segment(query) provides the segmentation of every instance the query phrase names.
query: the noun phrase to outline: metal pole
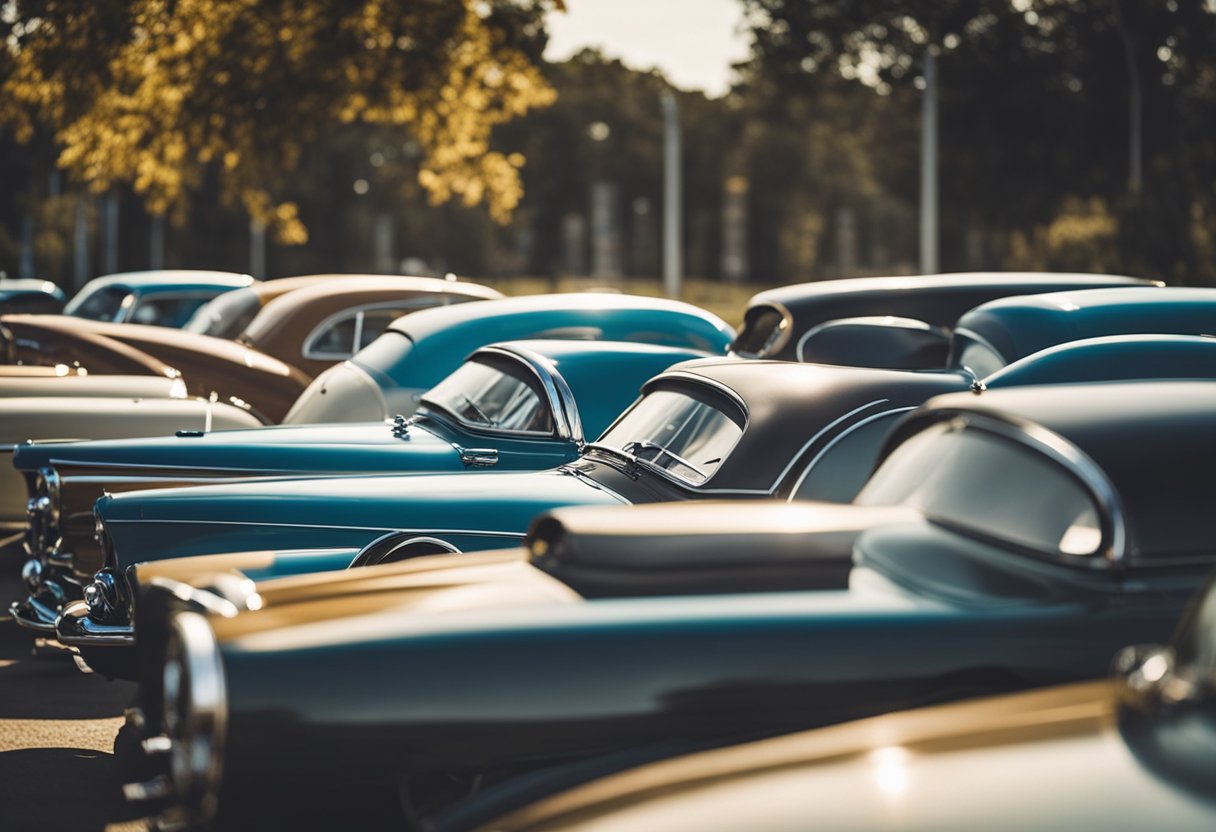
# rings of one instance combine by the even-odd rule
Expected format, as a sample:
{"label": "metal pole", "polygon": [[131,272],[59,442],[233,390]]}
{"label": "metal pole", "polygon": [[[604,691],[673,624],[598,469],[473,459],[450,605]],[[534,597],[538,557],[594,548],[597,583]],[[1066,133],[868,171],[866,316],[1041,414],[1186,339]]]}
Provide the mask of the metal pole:
{"label": "metal pole", "polygon": [[106,194],[103,201],[104,221],[104,257],[103,272],[107,274],[118,273],[119,211],[118,195],[112,191]]}
{"label": "metal pole", "polygon": [[680,296],[682,275],[681,248],[681,170],[680,133],[677,102],[673,93],[668,91],[663,94],[662,105],[664,120],[664,219],[663,223],[664,245],[664,290],[669,297],[676,298]]}
{"label": "metal pole", "polygon": [[251,245],[250,254],[250,273],[256,280],[264,280],[266,275],[266,245],[265,224],[257,220],[250,220]]}
{"label": "metal pole", "polygon": [[77,201],[75,214],[74,255],[74,287],[79,288],[89,281],[90,273],[88,242],[88,229],[86,199],[82,197]]}
{"label": "metal pole", "polygon": [[938,142],[937,84],[935,58],[932,45],[925,52],[923,63],[923,76],[925,85],[923,101],[922,120],[920,232],[920,269],[923,274],[939,273],[938,188],[937,146]]}

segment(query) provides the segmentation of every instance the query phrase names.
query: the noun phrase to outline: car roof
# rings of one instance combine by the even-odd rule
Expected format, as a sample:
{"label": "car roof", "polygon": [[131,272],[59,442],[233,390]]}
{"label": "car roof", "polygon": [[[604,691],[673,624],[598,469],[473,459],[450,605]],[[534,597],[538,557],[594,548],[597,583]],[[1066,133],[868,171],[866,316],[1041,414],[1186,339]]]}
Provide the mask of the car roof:
{"label": "car roof", "polygon": [[587,311],[591,318],[595,313],[622,310],[652,311],[695,316],[722,328],[728,328],[719,318],[704,310],[683,302],[645,296],[600,292],[578,292],[510,297],[472,306],[460,305],[424,310],[393,322],[388,329],[404,333],[416,342],[445,331],[450,331],[463,327],[481,327],[489,324],[492,320],[517,316],[522,314],[558,311]]}
{"label": "car roof", "polygon": [[266,304],[242,334],[242,338],[256,343],[266,330],[275,328],[288,319],[311,307],[322,317],[350,307],[388,301],[411,296],[442,296],[460,300],[475,299],[495,299],[503,297],[497,290],[479,284],[423,277],[380,275],[348,275],[332,274],[283,279],[297,281],[302,284],[274,298]]}
{"label": "car roof", "polygon": [[250,275],[230,272],[203,270],[150,270],[112,274],[92,279],[81,291],[87,287],[90,291],[108,286],[124,286],[145,293],[155,291],[170,291],[183,288],[198,287],[242,288],[254,284],[254,279]]}
{"label": "car roof", "polygon": [[1188,381],[1139,381],[1019,387],[985,391],[981,395],[957,394],[935,397],[895,428],[889,436],[880,458],[914,433],[938,422],[974,412],[1022,430],[1045,430],[1084,456],[1081,464],[1095,464],[1116,489],[1126,519],[1130,559],[1170,556],[1209,549],[1216,536],[1216,479],[1211,475],[1216,469],[1216,381],[1194,380]]}
{"label": "car roof", "polygon": [[745,315],[744,331],[769,309],[777,309],[786,320],[789,332],[783,343],[774,346],[768,356],[792,357],[794,344],[806,330],[829,320],[862,316],[885,315],[914,318],[939,327],[951,328],[962,314],[979,304],[1001,297],[1065,290],[1118,286],[1162,286],[1159,281],[1127,276],[1065,273],[1001,272],[969,272],[935,275],[870,277],[812,282],[781,287],[758,293],[750,299]]}
{"label": "car roof", "polygon": [[1140,288],[1109,288],[1058,292],[1036,295],[1004,298],[985,303],[959,318],[956,334],[986,343],[1008,363],[1062,342],[1102,336],[1137,333],[1199,335],[1216,333],[1216,288],[1167,287],[1149,293]]}
{"label": "car roof", "polygon": [[966,389],[970,380],[962,374],[941,372],[925,373],[908,371],[822,365],[724,357],[686,362],[647,382],[644,392],[675,386],[699,385],[701,390],[728,390],[747,412],[747,426],[735,447],[700,492],[721,488],[771,491],[791,468],[794,460],[817,452],[835,437],[832,429],[886,412],[912,409],[937,394]]}

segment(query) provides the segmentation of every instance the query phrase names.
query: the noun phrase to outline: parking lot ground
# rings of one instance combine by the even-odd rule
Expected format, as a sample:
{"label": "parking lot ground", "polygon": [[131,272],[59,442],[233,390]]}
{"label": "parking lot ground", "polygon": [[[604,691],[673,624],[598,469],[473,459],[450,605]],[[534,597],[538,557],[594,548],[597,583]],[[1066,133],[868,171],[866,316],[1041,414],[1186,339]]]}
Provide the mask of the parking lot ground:
{"label": "parking lot ground", "polygon": [[[123,710],[133,697],[135,685],[81,674],[68,654],[50,651],[34,656],[31,637],[4,615],[0,619],[0,830],[38,830],[42,832],[133,832],[150,828],[139,807],[127,804],[121,796],[121,779],[113,752],[115,737],[123,721]],[[0,552],[0,596],[4,611],[20,591],[18,576],[20,558],[13,549]]]}

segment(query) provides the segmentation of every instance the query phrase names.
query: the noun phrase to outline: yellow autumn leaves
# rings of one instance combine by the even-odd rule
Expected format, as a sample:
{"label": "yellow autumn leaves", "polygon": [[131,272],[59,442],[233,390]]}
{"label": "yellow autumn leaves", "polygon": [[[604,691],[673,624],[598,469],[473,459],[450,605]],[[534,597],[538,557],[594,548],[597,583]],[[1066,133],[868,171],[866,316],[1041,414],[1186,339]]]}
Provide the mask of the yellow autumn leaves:
{"label": "yellow autumn leaves", "polygon": [[419,181],[435,203],[457,197],[468,205],[485,204],[493,217],[504,222],[522,195],[518,170],[524,159],[491,150],[492,128],[554,99],[554,93],[487,4],[473,0],[290,0],[270,5],[247,0],[100,0],[87,4],[47,3],[42,17],[20,21],[0,62],[0,123],[27,140],[39,125],[49,129],[60,147],[59,165],[98,193],[122,182],[130,185],[154,212],[182,216],[190,195],[213,170],[223,197],[238,204],[285,243],[303,243],[308,237],[295,205],[278,198],[299,166],[308,141],[336,125],[358,121],[401,126],[422,150]]}

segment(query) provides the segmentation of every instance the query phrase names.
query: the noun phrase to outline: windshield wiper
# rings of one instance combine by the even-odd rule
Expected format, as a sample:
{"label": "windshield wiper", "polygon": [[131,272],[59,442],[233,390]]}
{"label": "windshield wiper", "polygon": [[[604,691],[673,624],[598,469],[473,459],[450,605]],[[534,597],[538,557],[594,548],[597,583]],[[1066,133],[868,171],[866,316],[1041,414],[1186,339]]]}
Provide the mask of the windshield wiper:
{"label": "windshield wiper", "polygon": [[707,474],[697,466],[663,446],[648,440],[641,441],[631,441],[625,444],[623,448],[626,452],[636,452],[636,450],[652,450],[667,456],[696,473],[704,479],[708,478]]}
{"label": "windshield wiper", "polygon": [[484,424],[493,427],[498,426],[467,394],[463,393],[458,394],[465,404],[474,411]]}
{"label": "windshield wiper", "polygon": [[629,476],[636,478],[637,465],[639,461],[636,457],[620,448],[608,445],[596,443],[588,443],[584,450],[598,451],[613,460],[622,463],[620,469]]}

